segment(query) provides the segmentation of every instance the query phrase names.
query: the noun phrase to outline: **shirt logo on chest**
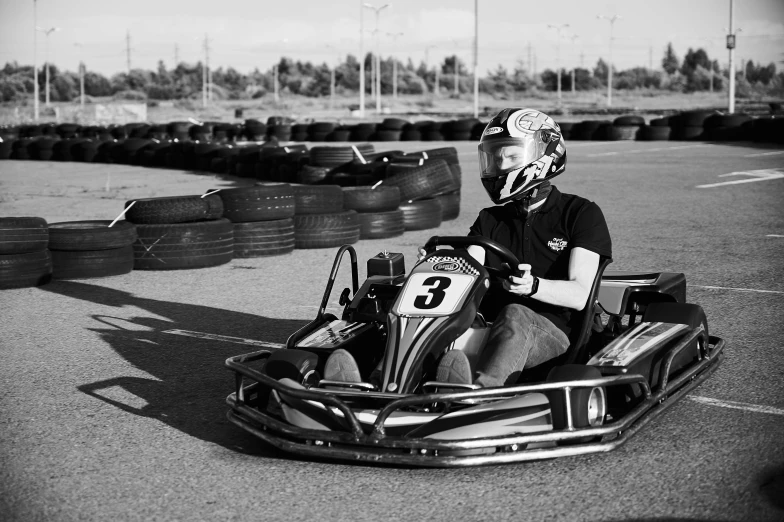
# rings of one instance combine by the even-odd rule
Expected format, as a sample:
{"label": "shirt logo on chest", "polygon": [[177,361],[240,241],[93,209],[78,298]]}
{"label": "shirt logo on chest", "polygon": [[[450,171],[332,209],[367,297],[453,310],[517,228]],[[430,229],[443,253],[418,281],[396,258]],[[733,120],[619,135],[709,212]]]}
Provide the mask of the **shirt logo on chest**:
{"label": "shirt logo on chest", "polygon": [[552,251],[559,252],[565,249],[568,243],[564,239],[560,238],[553,238],[552,240],[548,241],[547,245]]}

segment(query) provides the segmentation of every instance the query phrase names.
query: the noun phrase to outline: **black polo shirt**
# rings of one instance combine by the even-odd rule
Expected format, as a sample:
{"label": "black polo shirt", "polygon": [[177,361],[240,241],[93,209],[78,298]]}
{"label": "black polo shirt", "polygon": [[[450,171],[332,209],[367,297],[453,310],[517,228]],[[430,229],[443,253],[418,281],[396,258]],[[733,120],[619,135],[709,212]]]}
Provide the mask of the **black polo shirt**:
{"label": "black polo shirt", "polygon": [[[568,267],[571,250],[577,246],[607,257],[612,257],[611,237],[601,209],[593,202],[579,196],[561,193],[554,185],[550,194],[540,208],[523,217],[515,209],[515,203],[483,209],[470,229],[469,235],[482,235],[510,249],[520,261],[532,265],[532,275],[549,280],[568,280]],[[487,319],[492,320],[503,306],[512,302],[518,302],[545,316],[568,335],[571,329],[570,320],[572,309],[549,304],[533,299],[516,296],[504,290],[496,280],[486,295],[480,308]],[[501,269],[502,263],[496,255],[487,250],[485,265]]]}

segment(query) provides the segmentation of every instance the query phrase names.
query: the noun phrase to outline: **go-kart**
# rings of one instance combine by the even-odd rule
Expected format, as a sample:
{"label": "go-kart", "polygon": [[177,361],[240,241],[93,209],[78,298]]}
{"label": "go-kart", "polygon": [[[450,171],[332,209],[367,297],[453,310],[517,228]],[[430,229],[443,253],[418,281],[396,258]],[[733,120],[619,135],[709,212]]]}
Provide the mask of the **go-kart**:
{"label": "go-kart", "polygon": [[[574,316],[569,350],[562,356],[522,372],[515,385],[486,388],[435,381],[438,359],[448,350],[464,350],[473,367],[479,358],[490,326],[478,311],[492,278],[509,274],[480,264],[466,250],[471,244],[483,247],[513,268],[519,262],[509,250],[485,237],[434,237],[424,246],[425,254],[406,276],[403,255],[383,252],[367,261],[367,278],[360,287],[355,249],[348,245],[338,249],[317,317],[276,347],[229,358],[225,365],[235,373],[236,389],[227,399],[230,421],[279,449],[308,457],[421,466],[461,466],[520,461],[610,451],[625,442],[633,433],[711,375],[723,358],[724,339],[709,335],[706,315],[698,305],[686,303],[686,277],[681,273],[604,272],[611,259],[602,259],[585,308]],[[354,355],[363,378],[361,382],[330,381],[322,378],[327,357],[339,347]],[[340,294],[341,318],[325,311],[345,252],[351,256],[352,289],[347,288]]]}

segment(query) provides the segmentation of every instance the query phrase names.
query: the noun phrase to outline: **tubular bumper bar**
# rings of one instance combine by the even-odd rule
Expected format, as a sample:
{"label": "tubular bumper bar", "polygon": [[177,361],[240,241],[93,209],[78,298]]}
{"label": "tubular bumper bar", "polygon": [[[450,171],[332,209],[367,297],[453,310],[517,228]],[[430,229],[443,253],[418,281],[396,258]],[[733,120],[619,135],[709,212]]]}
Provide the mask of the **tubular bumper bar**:
{"label": "tubular bumper bar", "polygon": [[[452,467],[524,461],[610,451],[618,447],[643,426],[710,376],[718,367],[724,355],[725,340],[710,335],[707,355],[675,378],[667,379],[673,358],[703,332],[694,328],[669,352],[660,367],[660,386],[652,392],[644,376],[635,374],[619,375],[581,381],[569,381],[467,391],[404,396],[381,393],[294,388],[281,383],[250,367],[247,363],[267,357],[271,352],[264,350],[226,359],[226,366],[235,372],[236,391],[226,398],[232,409],[226,414],[230,421],[272,445],[289,452],[305,456],[331,459],[389,463],[430,467]],[[643,400],[620,418],[598,427],[576,428],[517,435],[455,440],[448,440],[386,435],[384,423],[393,412],[404,408],[442,403],[448,408],[453,404],[507,398],[528,393],[561,390],[569,408],[570,389],[577,388],[618,386],[624,384],[639,384],[645,394]],[[246,393],[259,386],[270,389],[293,398],[323,403],[330,414],[348,427],[343,432],[299,428],[245,403]],[[366,433],[348,405],[342,399],[369,397],[391,400],[379,412],[370,433]],[[495,452],[491,454],[466,454],[484,449]],[[337,416],[329,407],[337,408],[343,416]],[[587,443],[575,441],[584,438],[595,440]],[[527,448],[531,444],[552,446]],[[569,446],[559,446],[555,443],[570,442]],[[244,385],[245,378],[253,381],[249,386]]]}

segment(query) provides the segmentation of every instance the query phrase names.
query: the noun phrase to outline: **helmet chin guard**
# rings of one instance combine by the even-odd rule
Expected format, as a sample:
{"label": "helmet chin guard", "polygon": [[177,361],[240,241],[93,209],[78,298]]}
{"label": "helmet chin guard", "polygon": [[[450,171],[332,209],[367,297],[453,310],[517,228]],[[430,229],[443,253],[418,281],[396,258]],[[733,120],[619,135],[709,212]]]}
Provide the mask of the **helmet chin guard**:
{"label": "helmet chin guard", "polygon": [[565,171],[566,157],[565,145],[558,125],[554,120],[542,112],[532,109],[504,109],[489,122],[483,133],[478,148],[481,180],[493,203],[500,204],[515,200],[523,199],[536,187]]}

